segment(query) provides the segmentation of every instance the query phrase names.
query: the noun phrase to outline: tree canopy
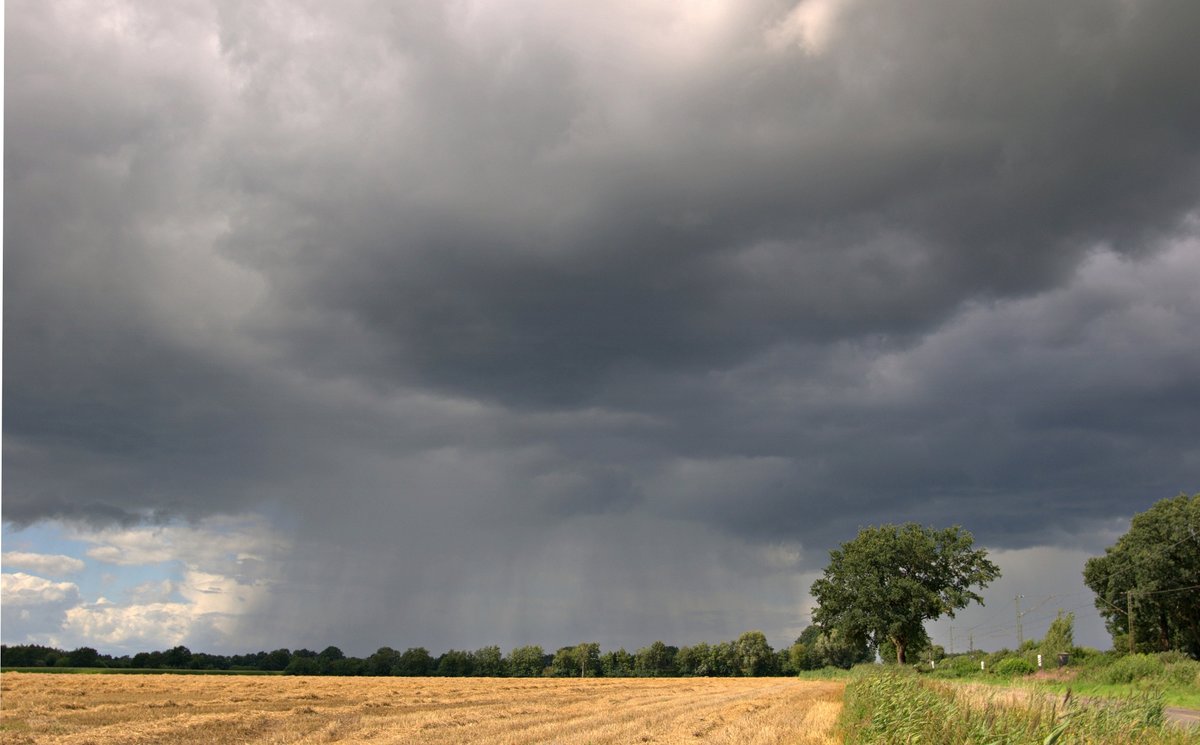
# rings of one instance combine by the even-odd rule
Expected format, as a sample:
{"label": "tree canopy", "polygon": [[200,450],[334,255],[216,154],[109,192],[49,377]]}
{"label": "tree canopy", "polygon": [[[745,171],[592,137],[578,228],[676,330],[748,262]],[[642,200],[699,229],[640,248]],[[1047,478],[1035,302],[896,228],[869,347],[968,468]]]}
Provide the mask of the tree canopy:
{"label": "tree canopy", "polygon": [[1095,603],[1114,639],[1114,647],[1123,648],[1129,644],[1129,608],[1134,610],[1134,646],[1145,651],[1179,650],[1200,659],[1200,603],[1196,600],[1200,589],[1200,495],[1182,495],[1161,500],[1146,511],[1133,517],[1130,529],[1100,557],[1088,559],[1083,573],[1085,582],[1097,595]]}
{"label": "tree canopy", "polygon": [[788,651],[789,662],[794,670],[798,671],[834,667],[849,669],[855,664],[874,661],[874,652],[864,639],[851,643],[837,628],[827,632],[816,625],[808,625]]}
{"label": "tree canopy", "polygon": [[1074,646],[1073,630],[1075,617],[1073,613],[1065,613],[1060,609],[1055,619],[1050,625],[1045,636],[1041,641],[1037,650],[1049,660],[1055,659],[1058,654],[1065,653],[1070,653]]}
{"label": "tree canopy", "polygon": [[986,550],[973,548],[973,535],[957,526],[941,530],[909,523],[902,526],[888,525],[863,529],[853,540],[830,552],[831,559],[822,578],[813,583],[811,591],[818,604],[812,620],[827,631],[838,630],[852,643],[867,642],[873,649],[888,641],[895,648],[897,663],[907,662],[907,650],[915,642],[926,638],[923,622],[947,615],[954,618],[954,612],[972,601],[982,603],[982,597],[971,588],[982,588],[1001,575],[997,566],[986,558]]}

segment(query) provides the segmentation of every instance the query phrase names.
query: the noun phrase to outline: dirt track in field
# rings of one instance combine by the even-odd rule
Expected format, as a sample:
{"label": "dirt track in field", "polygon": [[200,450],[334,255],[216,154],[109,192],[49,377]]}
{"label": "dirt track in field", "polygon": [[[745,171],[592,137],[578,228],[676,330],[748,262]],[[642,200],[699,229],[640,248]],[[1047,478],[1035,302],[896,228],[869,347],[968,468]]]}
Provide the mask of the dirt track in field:
{"label": "dirt track in field", "polygon": [[241,743],[321,743],[338,741],[372,743],[648,743],[784,743],[819,745],[838,742],[833,730],[841,707],[841,683],[787,679],[583,679],[310,678],[302,677],[65,675],[6,673],[0,676],[0,743]]}

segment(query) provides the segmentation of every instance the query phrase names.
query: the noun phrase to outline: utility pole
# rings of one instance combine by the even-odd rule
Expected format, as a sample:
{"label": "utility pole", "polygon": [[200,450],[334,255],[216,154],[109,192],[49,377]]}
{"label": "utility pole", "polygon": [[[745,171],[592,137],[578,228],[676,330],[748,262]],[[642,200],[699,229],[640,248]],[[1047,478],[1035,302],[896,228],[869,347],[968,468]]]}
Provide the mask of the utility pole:
{"label": "utility pole", "polygon": [[973,652],[973,633],[969,633],[969,652]]}
{"label": "utility pole", "polygon": [[1018,651],[1023,643],[1022,614],[1020,608],[1020,600],[1024,595],[1019,594],[1015,597],[1016,615],[1017,643]]}

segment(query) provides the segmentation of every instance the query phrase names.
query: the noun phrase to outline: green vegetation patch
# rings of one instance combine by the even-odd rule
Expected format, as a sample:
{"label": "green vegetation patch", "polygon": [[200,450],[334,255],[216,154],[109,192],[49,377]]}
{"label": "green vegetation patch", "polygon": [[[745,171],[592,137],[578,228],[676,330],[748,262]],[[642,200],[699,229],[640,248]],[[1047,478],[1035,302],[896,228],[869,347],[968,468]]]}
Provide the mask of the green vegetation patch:
{"label": "green vegetation patch", "polygon": [[1172,745],[1196,741],[1194,735],[1164,723],[1162,698],[1148,693],[1126,700],[1097,703],[1070,697],[1051,700],[1036,695],[1024,697],[919,679],[917,675],[899,669],[864,673],[847,684],[841,723],[847,745],[862,745],[924,743],[969,743],[981,745],[1005,745],[1021,743],[1112,745]]}

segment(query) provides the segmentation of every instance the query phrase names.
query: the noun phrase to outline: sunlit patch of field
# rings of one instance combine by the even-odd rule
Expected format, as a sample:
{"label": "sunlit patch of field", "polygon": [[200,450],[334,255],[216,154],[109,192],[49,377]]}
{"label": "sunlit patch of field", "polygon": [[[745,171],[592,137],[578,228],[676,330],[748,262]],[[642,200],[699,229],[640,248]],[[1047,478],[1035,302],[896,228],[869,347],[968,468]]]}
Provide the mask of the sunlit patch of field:
{"label": "sunlit patch of field", "polygon": [[124,676],[4,673],[0,678],[0,742],[5,743],[319,743],[339,741],[374,743],[631,743],[785,743],[814,745],[838,742],[836,724],[841,707],[842,683],[788,679],[519,679]]}

